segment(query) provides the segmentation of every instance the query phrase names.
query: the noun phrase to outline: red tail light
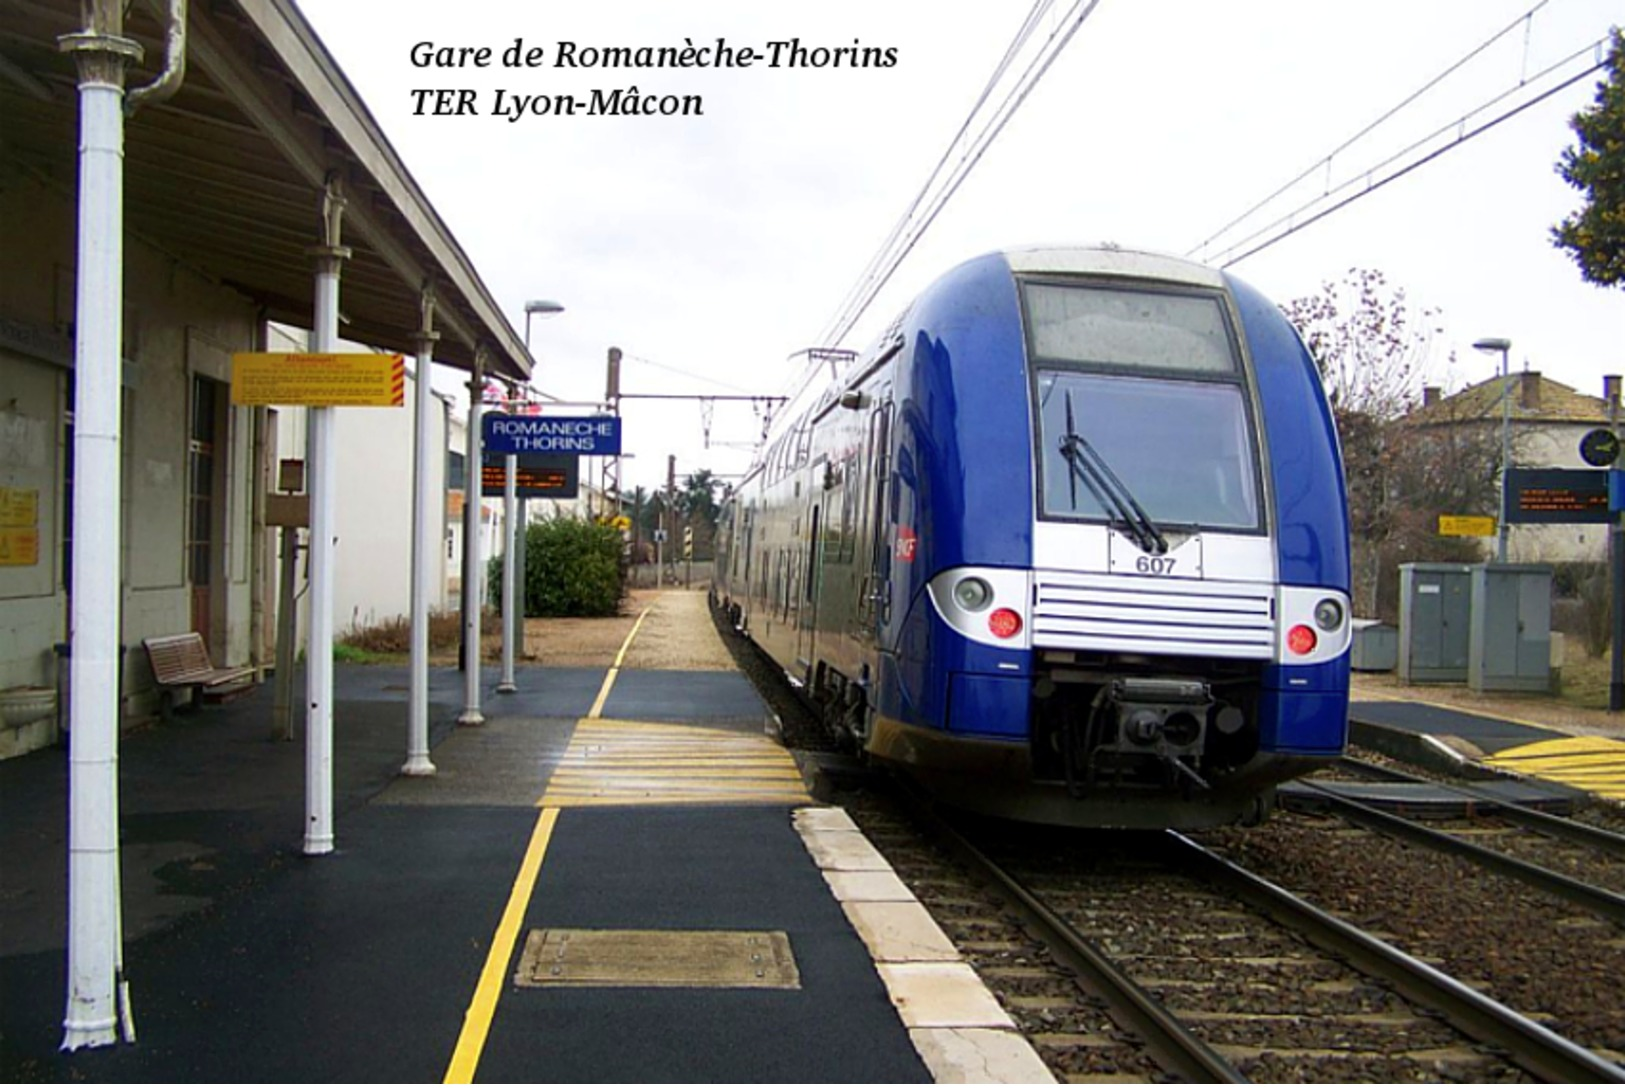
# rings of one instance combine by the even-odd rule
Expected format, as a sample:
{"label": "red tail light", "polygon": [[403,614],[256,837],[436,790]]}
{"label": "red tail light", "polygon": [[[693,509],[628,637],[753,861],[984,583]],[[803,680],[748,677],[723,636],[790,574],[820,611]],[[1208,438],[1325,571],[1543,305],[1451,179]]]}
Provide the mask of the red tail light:
{"label": "red tail light", "polygon": [[1306,625],[1300,624],[1290,628],[1287,637],[1287,647],[1293,654],[1302,655],[1308,654],[1314,650],[1318,641],[1317,637],[1313,629]]}
{"label": "red tail light", "polygon": [[1000,608],[993,611],[988,618],[988,628],[994,636],[1003,639],[1012,638],[1022,630],[1022,620],[1018,613],[1008,608]]}

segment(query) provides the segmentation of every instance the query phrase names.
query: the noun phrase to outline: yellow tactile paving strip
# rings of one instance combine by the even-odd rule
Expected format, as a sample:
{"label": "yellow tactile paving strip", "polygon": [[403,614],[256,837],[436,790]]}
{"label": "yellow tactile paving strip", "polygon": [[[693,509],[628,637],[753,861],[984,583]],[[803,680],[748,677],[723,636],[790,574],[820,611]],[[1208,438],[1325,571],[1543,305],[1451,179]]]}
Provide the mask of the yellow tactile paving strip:
{"label": "yellow tactile paving strip", "polygon": [[1482,760],[1489,766],[1589,791],[1612,800],[1625,801],[1625,742],[1609,738],[1576,736],[1542,741],[1503,750]]}
{"label": "yellow tactile paving strip", "polygon": [[792,755],[765,736],[701,726],[596,718],[581,719],[538,805],[545,807],[711,804],[806,804],[811,801]]}

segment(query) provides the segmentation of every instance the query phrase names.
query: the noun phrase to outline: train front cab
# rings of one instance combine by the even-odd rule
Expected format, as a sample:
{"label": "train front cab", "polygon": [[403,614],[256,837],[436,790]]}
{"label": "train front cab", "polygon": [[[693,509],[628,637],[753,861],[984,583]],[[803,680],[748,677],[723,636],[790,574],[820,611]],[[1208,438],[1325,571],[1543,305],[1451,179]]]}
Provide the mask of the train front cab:
{"label": "train front cab", "polygon": [[[972,264],[948,279],[916,309],[911,358],[900,365],[893,579],[899,621],[878,663],[869,751],[905,767],[945,800],[973,809],[1042,822],[1096,826],[1206,826],[1256,818],[1266,810],[1275,785],[1340,755],[1346,736],[1349,622],[1346,508],[1335,431],[1310,358],[1279,311],[1246,285],[1213,272],[1189,282],[1084,281],[1033,270]],[[1034,300],[1073,317],[1080,284],[1096,296],[1084,310],[1144,300],[1214,323],[1202,338],[1215,361],[1213,373],[1175,373],[1132,357],[1116,368],[1071,360],[1034,330]],[[1162,548],[1134,528],[1135,514],[1103,493],[1113,485],[1082,458],[1107,465],[1158,529]],[[933,321],[933,309],[997,313],[1002,306],[1010,322]],[[1031,526],[1022,561],[1012,563],[1008,527]],[[1062,449],[1079,432],[1092,435],[1094,450]],[[1224,482],[1211,483],[1215,460],[1234,460]],[[1136,458],[1135,450],[1162,450],[1162,460]],[[1012,403],[1031,416],[998,415]],[[1152,411],[1133,408],[1149,391]],[[1013,460],[1012,431],[1025,446]]]}

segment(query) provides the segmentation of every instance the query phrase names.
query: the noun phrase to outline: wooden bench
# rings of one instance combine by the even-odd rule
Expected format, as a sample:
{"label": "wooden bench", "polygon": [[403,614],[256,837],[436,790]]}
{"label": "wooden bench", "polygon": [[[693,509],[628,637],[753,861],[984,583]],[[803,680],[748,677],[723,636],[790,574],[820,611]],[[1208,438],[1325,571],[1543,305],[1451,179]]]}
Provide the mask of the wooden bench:
{"label": "wooden bench", "polygon": [[163,716],[168,717],[175,689],[190,688],[194,690],[192,703],[198,702],[199,698],[223,701],[251,691],[255,685],[256,669],[252,666],[217,668],[213,666],[201,635],[190,633],[148,638],[143,641],[156,682],[161,691]]}

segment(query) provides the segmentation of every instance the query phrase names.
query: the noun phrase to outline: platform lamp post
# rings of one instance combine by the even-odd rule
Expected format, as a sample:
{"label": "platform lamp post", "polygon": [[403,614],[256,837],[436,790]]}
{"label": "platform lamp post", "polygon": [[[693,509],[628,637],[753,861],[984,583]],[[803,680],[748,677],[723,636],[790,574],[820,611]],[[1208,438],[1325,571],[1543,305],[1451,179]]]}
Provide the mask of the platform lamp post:
{"label": "platform lamp post", "polygon": [[[1625,711],[1625,512],[1611,514],[1609,527],[1611,590],[1610,678],[1608,708],[1612,712]],[[1607,374],[1604,378],[1604,393],[1609,415],[1609,430],[1619,436],[1621,397],[1621,376]]]}
{"label": "platform lamp post", "polygon": [[1511,456],[1510,417],[1511,409],[1508,355],[1512,342],[1505,338],[1483,338],[1473,344],[1474,349],[1486,353],[1499,352],[1501,357],[1500,374],[1502,380],[1501,399],[1502,414],[1501,431],[1501,459],[1499,479],[1500,510],[1497,522],[1498,529],[1497,562],[1504,564],[1508,559],[1509,524],[1506,516],[1509,508],[1507,477]]}
{"label": "platform lamp post", "polygon": [[[526,583],[526,552],[528,521],[528,499],[521,498],[516,501],[517,513],[512,508],[505,511],[510,529],[506,552],[513,557],[513,562],[504,566],[504,631],[505,635],[504,674],[498,692],[510,693],[516,690],[511,663],[516,646],[522,651],[525,613],[523,587]],[[564,311],[563,305],[553,300],[529,300],[524,304],[525,320],[525,344],[528,354],[531,350],[531,323],[533,315],[553,315]],[[506,459],[506,480],[511,491],[517,468],[517,456],[509,453]]]}

